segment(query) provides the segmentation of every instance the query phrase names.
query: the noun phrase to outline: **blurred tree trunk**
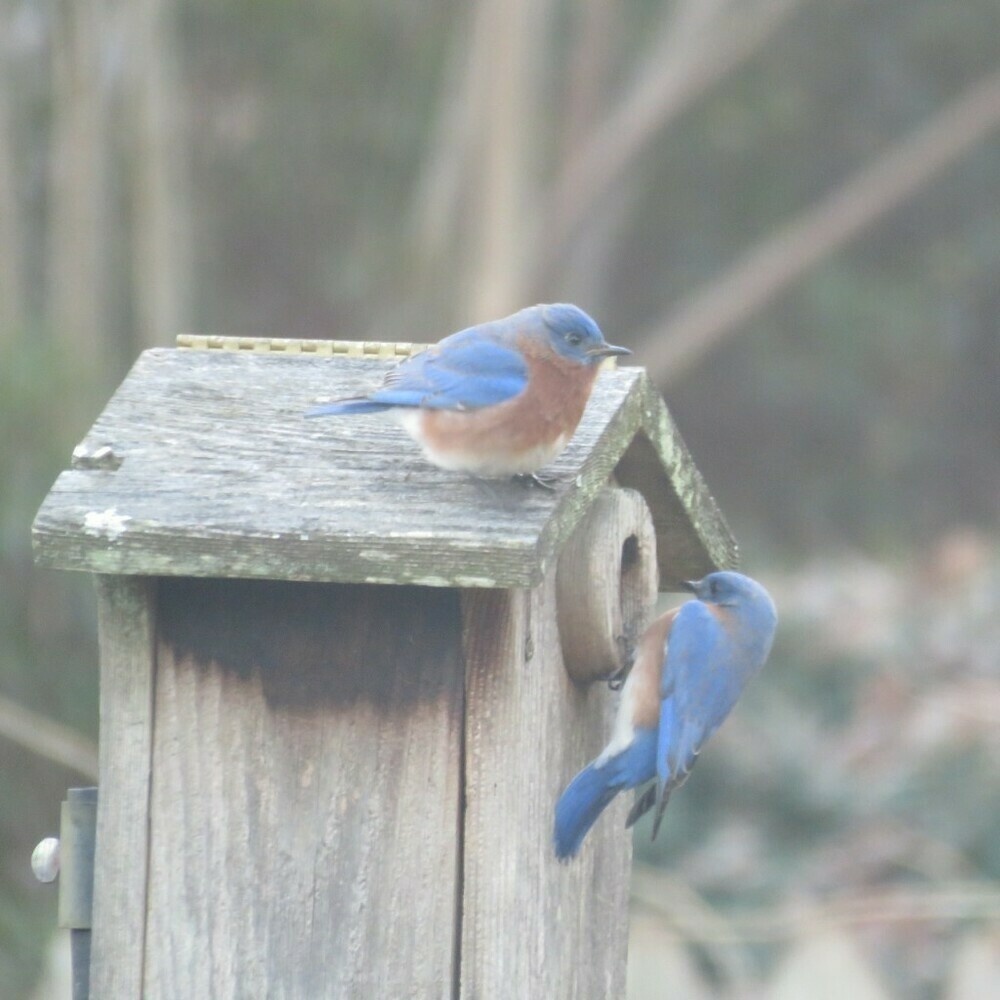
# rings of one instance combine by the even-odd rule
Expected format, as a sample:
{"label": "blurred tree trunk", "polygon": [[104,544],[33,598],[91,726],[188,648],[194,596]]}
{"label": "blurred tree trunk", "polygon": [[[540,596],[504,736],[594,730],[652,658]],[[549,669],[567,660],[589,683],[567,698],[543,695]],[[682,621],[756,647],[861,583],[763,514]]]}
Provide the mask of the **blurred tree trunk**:
{"label": "blurred tree trunk", "polygon": [[170,344],[188,321],[190,258],[189,192],[187,183],[186,134],[182,120],[174,4],[169,0],[134,0],[126,12],[128,23],[129,77],[127,91],[131,96],[128,114],[131,182],[132,288],[136,326],[136,348]]}
{"label": "blurred tree trunk", "polygon": [[106,106],[102,75],[102,47],[106,26],[105,0],[59,0],[54,7],[52,46],[52,125],[50,159],[50,207],[48,225],[47,307],[53,335],[65,355],[83,364],[99,365],[107,359],[106,242]]}
{"label": "blurred tree trunk", "polygon": [[561,138],[561,159],[565,160],[579,149],[605,109],[611,70],[618,47],[620,22],[617,0],[580,0],[575,6],[575,16],[570,29],[571,49],[567,70],[567,90],[563,100],[565,108],[565,124]]}
{"label": "blurred tree trunk", "polygon": [[479,4],[470,20],[470,25],[455,32],[448,64],[445,69],[437,119],[415,187],[411,222],[414,248],[412,259],[413,287],[420,302],[429,305],[430,312],[447,328],[463,320],[464,302],[460,307],[456,300],[462,277],[461,263],[469,248],[463,243],[462,214],[470,186],[470,163],[476,138],[476,124],[482,117],[478,101],[483,89],[482,79],[490,42],[487,32],[489,25],[484,6]]}
{"label": "blurred tree trunk", "polygon": [[[607,111],[607,95],[611,92],[610,77],[620,46],[620,10],[615,0],[583,0],[575,6],[575,17],[570,32],[570,50],[566,75],[567,89],[561,100],[565,111],[559,151],[559,164],[566,164],[582,148]],[[556,273],[539,277],[533,270],[530,298],[539,300],[556,299],[578,302],[596,314],[601,313],[610,270],[607,265],[621,234],[631,199],[629,190],[620,186],[597,206],[574,240],[565,247],[565,254]],[[535,258],[545,257],[549,232],[543,228]]]}
{"label": "blurred tree trunk", "polygon": [[[19,205],[17,201],[15,177],[13,124],[8,101],[8,66],[0,61],[0,345],[10,342],[24,328],[23,272],[18,263],[23,259]],[[0,34],[5,34],[8,27],[6,16],[0,16]],[[0,52],[1,61],[5,53]]]}
{"label": "blurred tree trunk", "polygon": [[453,64],[446,72],[436,133],[415,190],[413,221],[418,273],[422,276],[448,276],[448,288],[421,289],[420,298],[437,297],[443,319],[468,322],[492,318],[523,305],[534,228],[537,166],[531,152],[539,147],[541,69],[548,42],[548,25],[553,0],[478,0],[469,31],[457,35]]}
{"label": "blurred tree trunk", "polygon": [[483,51],[482,91],[477,102],[478,157],[473,169],[480,195],[470,217],[473,237],[468,315],[478,320],[501,315],[521,305],[525,289],[525,261],[534,238],[532,208],[536,167],[530,151],[537,146],[541,121],[540,68],[547,46],[550,0],[481,0],[479,15],[485,28],[480,37],[489,40]]}

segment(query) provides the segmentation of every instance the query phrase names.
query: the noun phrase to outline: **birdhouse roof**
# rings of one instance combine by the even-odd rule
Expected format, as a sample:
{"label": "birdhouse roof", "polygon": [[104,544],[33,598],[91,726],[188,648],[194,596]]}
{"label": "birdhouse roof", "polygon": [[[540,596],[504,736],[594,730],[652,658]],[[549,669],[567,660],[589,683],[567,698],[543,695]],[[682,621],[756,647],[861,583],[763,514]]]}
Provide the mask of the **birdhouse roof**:
{"label": "birdhouse roof", "polygon": [[656,391],[640,367],[602,371],[574,439],[547,471],[558,479],[553,490],[522,482],[486,482],[430,466],[396,421],[377,416],[306,420],[302,414],[317,400],[357,394],[377,385],[397,350],[382,344],[371,357],[321,356],[323,342],[192,339],[188,342],[217,349],[151,349],[142,354],[56,481],[36,517],[32,535],[40,564],[106,574],[171,575],[512,588],[534,586],[608,478],[642,492],[656,525],[661,587],[674,590],[680,581],[736,562],[735,542]]}

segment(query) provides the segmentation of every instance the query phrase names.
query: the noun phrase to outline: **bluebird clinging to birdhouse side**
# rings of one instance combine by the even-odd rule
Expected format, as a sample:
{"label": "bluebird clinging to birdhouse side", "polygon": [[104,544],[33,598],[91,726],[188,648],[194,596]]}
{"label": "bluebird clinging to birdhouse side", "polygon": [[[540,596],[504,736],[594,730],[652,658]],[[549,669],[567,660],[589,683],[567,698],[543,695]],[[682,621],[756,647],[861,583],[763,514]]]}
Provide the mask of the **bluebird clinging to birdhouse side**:
{"label": "bluebird clinging to birdhouse side", "polygon": [[758,582],[734,571],[719,571],[686,585],[696,598],[656,618],[640,638],[634,665],[624,685],[612,738],[601,754],[572,780],[556,804],[554,841],[556,856],[562,861],[576,855],[587,832],[619,791],[638,787],[656,778],[656,783],[638,797],[627,819],[628,827],[655,805],[654,838],[671,792],[686,780],[703,746],[729,714],[749,680],[760,670],[769,655],[777,623],[776,609],[767,591]]}
{"label": "bluebird clinging to birdhouse side", "polygon": [[335,401],[310,410],[306,416],[365,414],[395,411],[430,463],[448,470],[461,471],[487,479],[533,474],[557,457],[569,442],[583,414],[602,359],[632,353],[626,348],[609,345],[594,320],[575,305],[552,304],[529,307],[505,318],[475,326],[450,335],[426,351],[408,357],[385,375],[382,385],[363,396]]}

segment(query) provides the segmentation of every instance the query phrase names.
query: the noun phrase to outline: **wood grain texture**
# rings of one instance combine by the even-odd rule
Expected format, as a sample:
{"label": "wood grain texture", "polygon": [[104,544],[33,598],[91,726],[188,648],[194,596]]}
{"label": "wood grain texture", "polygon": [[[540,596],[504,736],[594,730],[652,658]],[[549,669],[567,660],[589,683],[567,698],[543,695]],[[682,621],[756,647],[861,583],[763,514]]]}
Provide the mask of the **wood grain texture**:
{"label": "wood grain texture", "polygon": [[657,591],[656,539],[651,517],[641,494],[636,491],[610,487],[598,495],[560,553],[557,571],[558,624],[563,660],[574,681],[585,683],[616,674],[628,664],[653,607]]}
{"label": "wood grain texture", "polygon": [[452,997],[456,943],[462,723],[462,651],[458,594],[451,590],[184,579],[161,581],[145,987],[146,997],[293,998]]}
{"label": "wood grain texture", "polygon": [[590,834],[578,859],[561,866],[553,855],[552,832],[555,802],[571,776],[600,750],[608,735],[616,697],[603,684],[582,688],[571,681],[562,664],[555,619],[555,572],[550,570],[541,586],[531,591],[468,591],[464,593],[467,674],[465,846],[460,995],[465,1000],[501,997],[620,998],[625,995],[627,912],[631,838],[624,825],[628,805],[623,801],[609,808]]}
{"label": "wood grain texture", "polygon": [[[307,421],[302,414],[316,399],[355,394],[378,384],[388,365],[387,361],[268,353],[156,349],[144,352],[74,455],[74,467],[61,474],[34,521],[34,537],[38,561],[52,566],[105,573],[234,577],[478,587],[520,587],[537,585],[594,496],[626,456],[621,482],[642,491],[659,531],[661,574],[665,582],[731,562],[734,552],[731,536],[661,401],[640,368],[602,372],[574,439],[547,471],[560,480],[553,491],[507,482],[485,483],[429,466],[397,423],[384,415]],[[638,433],[650,446],[630,448]]]}
{"label": "wood grain texture", "polygon": [[91,981],[92,997],[137,1000],[143,996],[143,947],[145,931],[154,685],[155,581],[140,577],[97,577],[100,654],[100,703],[99,792],[95,854]]}

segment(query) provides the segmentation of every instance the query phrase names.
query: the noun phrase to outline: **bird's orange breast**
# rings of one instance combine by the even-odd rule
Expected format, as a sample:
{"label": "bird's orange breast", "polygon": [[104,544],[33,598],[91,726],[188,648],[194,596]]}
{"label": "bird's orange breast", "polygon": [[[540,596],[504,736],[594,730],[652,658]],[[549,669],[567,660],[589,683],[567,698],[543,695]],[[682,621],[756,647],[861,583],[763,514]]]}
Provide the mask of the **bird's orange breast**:
{"label": "bird's orange breast", "polygon": [[[419,425],[421,443],[431,460],[487,475],[505,475],[534,472],[556,457],[570,440],[583,414],[596,374],[596,367],[567,361],[551,351],[542,351],[530,343],[520,345],[528,370],[527,386],[515,397],[500,404],[467,411],[421,410]],[[447,456],[455,460],[447,464]]]}
{"label": "bird's orange breast", "polygon": [[635,684],[633,724],[640,728],[653,729],[659,725],[661,675],[665,658],[665,650],[671,628],[680,608],[674,608],[655,619],[643,634],[637,647],[633,671],[635,675]]}

